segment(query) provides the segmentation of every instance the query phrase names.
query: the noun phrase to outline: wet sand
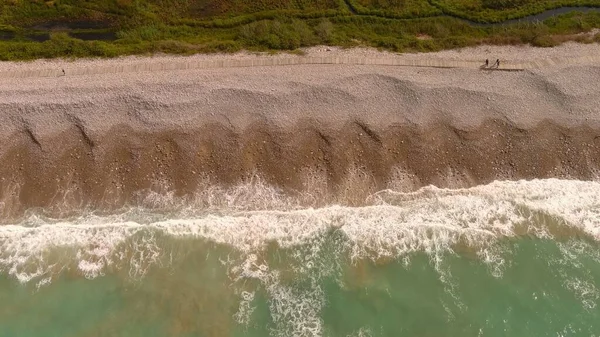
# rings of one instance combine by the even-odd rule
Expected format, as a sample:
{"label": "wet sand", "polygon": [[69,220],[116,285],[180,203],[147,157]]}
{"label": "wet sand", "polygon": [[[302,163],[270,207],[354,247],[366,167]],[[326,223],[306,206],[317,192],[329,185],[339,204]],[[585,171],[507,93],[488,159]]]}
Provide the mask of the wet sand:
{"label": "wet sand", "polygon": [[[181,62],[183,57],[126,58],[113,60],[39,61],[32,63],[0,63],[0,72],[65,68],[68,76],[28,76],[4,78],[0,86],[0,212],[7,217],[32,207],[52,207],[66,204],[95,207],[118,207],[126,203],[135,203],[141,192],[160,187],[183,196],[198,193],[207,183],[232,186],[251,177],[261,176],[265,182],[294,193],[319,183],[330,197],[322,202],[360,203],[360,198],[374,191],[389,187],[407,192],[430,183],[441,187],[466,187],[501,179],[566,178],[596,180],[600,159],[600,68],[593,55],[600,55],[600,45],[568,45],[552,49],[481,47],[458,51],[401,57],[435,61],[461,59],[472,62],[502,54],[502,61],[513,65],[526,60],[542,66],[514,72],[482,71],[476,67],[445,68],[338,64],[265,66],[157,71],[93,72],[103,66],[119,70],[132,63]],[[305,58],[326,53],[350,57],[389,58],[391,54],[368,50],[337,50],[311,49]],[[269,57],[242,54],[238,55],[190,56],[194,58],[219,59]],[[279,55],[274,58],[303,57]]]}

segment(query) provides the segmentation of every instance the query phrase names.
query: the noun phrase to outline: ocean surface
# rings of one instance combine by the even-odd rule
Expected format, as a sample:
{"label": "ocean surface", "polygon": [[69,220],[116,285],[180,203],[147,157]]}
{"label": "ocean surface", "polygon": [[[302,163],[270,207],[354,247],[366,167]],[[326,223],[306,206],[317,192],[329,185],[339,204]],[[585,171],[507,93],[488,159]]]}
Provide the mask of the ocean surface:
{"label": "ocean surface", "polygon": [[360,206],[335,205],[311,207],[260,183],[250,184],[227,190],[210,190],[197,200],[180,200],[171,194],[148,194],[140,206],[109,213],[87,210],[57,220],[35,209],[18,221],[0,226],[0,337],[149,336],[329,336],[334,337],[405,336],[600,336],[600,183],[553,179],[515,182],[502,181],[467,189],[447,190],[428,186],[410,194],[387,190],[372,195]]}

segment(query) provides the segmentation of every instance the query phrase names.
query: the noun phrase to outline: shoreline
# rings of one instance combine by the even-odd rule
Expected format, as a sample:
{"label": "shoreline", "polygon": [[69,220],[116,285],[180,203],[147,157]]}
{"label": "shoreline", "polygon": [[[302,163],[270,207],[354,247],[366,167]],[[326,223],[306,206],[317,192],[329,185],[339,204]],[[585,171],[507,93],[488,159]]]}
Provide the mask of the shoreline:
{"label": "shoreline", "polygon": [[[306,179],[319,180],[327,200],[351,204],[360,203],[360,198],[387,187],[406,192],[431,184],[441,187],[468,187],[497,180],[549,178],[597,179],[600,165],[600,89],[592,83],[600,83],[600,64],[591,55],[600,45],[569,45],[548,49],[525,47],[481,47],[419,55],[399,55],[367,49],[308,49],[305,57],[329,56],[369,59],[411,58],[426,57],[430,60],[465,60],[470,62],[495,56],[509,63],[522,59],[548,60],[542,67],[519,72],[481,72],[477,67],[441,68],[341,64],[260,66],[236,68],[188,69],[181,71],[142,71],[57,77],[10,78],[0,84],[0,161],[0,200],[4,200],[4,216],[19,214],[32,207],[50,208],[65,200],[59,196],[70,190],[73,203],[106,207],[105,200],[113,202],[112,207],[135,202],[136,195],[160,183],[178,195],[193,195],[207,180],[216,185],[230,186],[259,175],[268,184],[291,192],[306,189]],[[215,60],[223,55],[199,55],[187,57],[162,56],[149,58],[131,57],[110,60],[38,61],[31,63],[0,63],[0,74],[7,71],[33,71],[66,65],[72,69],[98,69],[191,60]],[[229,59],[247,60],[266,56],[238,54]],[[287,59],[291,55],[275,55],[272,59]],[[570,57],[578,62],[557,62]]]}

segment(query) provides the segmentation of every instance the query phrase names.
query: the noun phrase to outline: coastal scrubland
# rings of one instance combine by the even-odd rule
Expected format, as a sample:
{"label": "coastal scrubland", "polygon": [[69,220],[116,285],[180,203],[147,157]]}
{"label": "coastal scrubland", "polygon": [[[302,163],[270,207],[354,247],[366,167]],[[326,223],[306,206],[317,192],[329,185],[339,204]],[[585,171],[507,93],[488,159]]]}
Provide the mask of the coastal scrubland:
{"label": "coastal scrubland", "polygon": [[[600,36],[594,28],[600,28],[600,11],[589,9],[600,6],[600,0],[480,0],[264,0],[260,1],[230,0],[177,1],[173,0],[64,0],[44,1],[0,0],[0,60],[20,60],[61,57],[113,57],[122,55],[154,53],[159,52],[181,54],[216,52],[235,52],[241,50],[295,50],[299,48],[323,44],[347,47],[366,46],[401,52],[430,51],[484,44],[530,44],[536,46],[552,46],[571,40],[588,43],[600,41]],[[548,18],[542,21],[530,20],[511,22],[506,21],[531,16],[549,10],[564,7],[578,7],[566,13]]]}

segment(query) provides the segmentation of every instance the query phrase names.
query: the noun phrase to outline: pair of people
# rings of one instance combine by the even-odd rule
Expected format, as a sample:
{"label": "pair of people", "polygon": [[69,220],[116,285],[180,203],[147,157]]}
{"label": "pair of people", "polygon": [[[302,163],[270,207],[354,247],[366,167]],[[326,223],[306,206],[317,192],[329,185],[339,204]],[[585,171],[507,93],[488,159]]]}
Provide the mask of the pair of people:
{"label": "pair of people", "polygon": [[[500,61],[498,58],[494,64],[494,67],[495,65],[497,69],[500,65]],[[489,67],[489,59],[486,59],[485,64],[486,67]]]}

